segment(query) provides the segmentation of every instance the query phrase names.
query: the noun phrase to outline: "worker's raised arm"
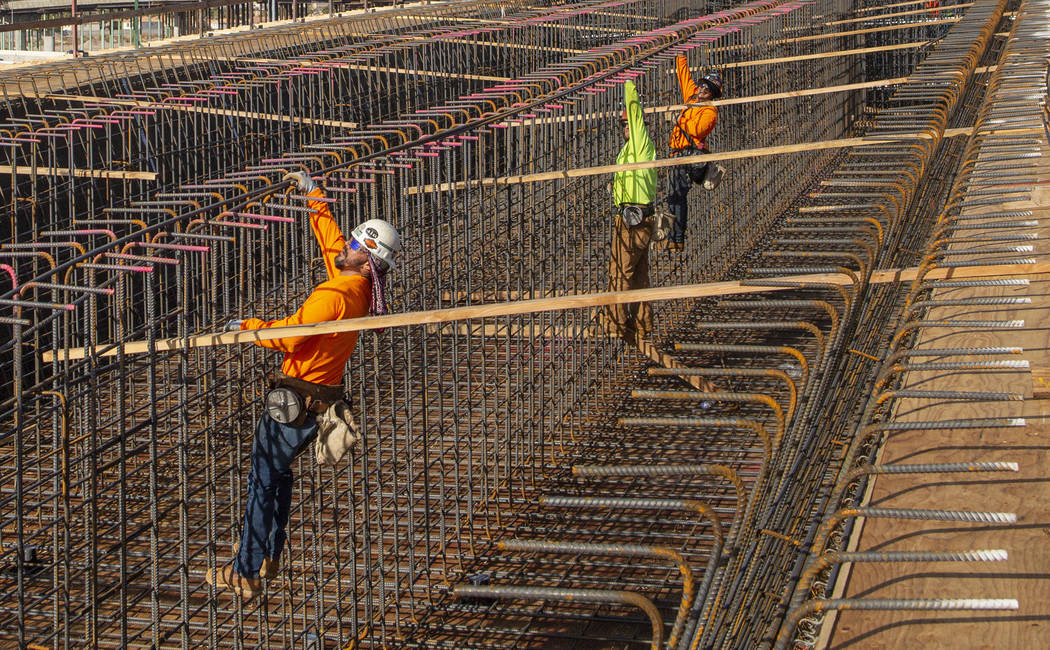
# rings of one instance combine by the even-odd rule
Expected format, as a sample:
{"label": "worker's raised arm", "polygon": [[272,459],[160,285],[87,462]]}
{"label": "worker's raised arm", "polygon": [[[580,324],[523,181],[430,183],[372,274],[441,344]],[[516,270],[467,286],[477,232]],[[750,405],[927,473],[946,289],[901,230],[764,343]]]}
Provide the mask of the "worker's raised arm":
{"label": "worker's raised arm", "polygon": [[628,144],[632,154],[632,161],[647,161],[655,159],[655,146],[646,128],[640,103],[638,91],[633,81],[627,81],[624,86],[626,108],[629,130]]}
{"label": "worker's raised arm", "polygon": [[[257,318],[250,318],[243,321],[240,326],[240,330],[254,330],[297,325],[341,319],[340,307],[344,301],[333,289],[322,286],[314,290],[299,310],[286,318],[267,322]],[[266,348],[279,350],[286,353],[294,352],[297,346],[308,337],[301,336],[275,339],[254,341],[256,345]]]}
{"label": "worker's raised arm", "polygon": [[[310,200],[307,205],[314,211],[310,216],[311,227],[319,244],[325,264],[329,280],[341,272],[335,265],[334,260],[344,247],[346,242],[344,235],[332,216],[327,202]],[[323,192],[320,188],[316,188],[307,196],[324,198]]]}
{"label": "worker's raised arm", "polygon": [[[345,238],[332,216],[328,203],[322,200],[308,200],[308,206],[312,211],[310,215],[311,227],[319,244],[329,280],[333,278],[340,273],[334,261],[345,245]],[[324,194],[307,172],[295,172],[284,175],[283,180],[294,182],[298,189],[309,197],[324,199]]]}
{"label": "worker's raised arm", "polygon": [[676,73],[680,86],[684,103],[688,103],[700,93],[697,85],[693,79],[690,71],[688,67],[686,56],[678,56],[676,59]]}

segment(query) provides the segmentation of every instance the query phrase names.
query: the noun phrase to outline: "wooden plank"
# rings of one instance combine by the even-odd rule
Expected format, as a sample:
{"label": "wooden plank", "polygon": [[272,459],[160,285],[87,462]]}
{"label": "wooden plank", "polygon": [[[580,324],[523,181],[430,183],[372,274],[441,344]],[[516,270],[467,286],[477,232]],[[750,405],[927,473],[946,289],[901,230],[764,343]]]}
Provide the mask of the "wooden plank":
{"label": "wooden plank", "polygon": [[[649,33],[645,31],[624,30],[608,27],[581,25],[567,25],[552,21],[557,17],[545,18],[541,22],[530,19],[526,22],[503,20],[443,16],[439,19],[443,21],[466,22],[480,24],[488,24],[511,27],[535,26],[571,30],[623,34],[631,34],[638,35]],[[406,15],[406,17],[420,17],[422,16]]]}
{"label": "wooden plank", "polygon": [[251,119],[259,119],[295,123],[301,123],[320,126],[327,126],[348,129],[354,129],[359,127],[359,123],[342,121],[271,114],[243,111],[238,111],[205,107],[182,105],[159,104],[154,107],[161,107],[180,111],[230,116]]}
{"label": "wooden plank", "polygon": [[[672,167],[684,164],[752,158],[773,155],[839,148],[875,146],[932,138],[930,133],[898,133],[889,138],[862,137],[793,144],[662,159],[646,162],[607,165],[585,168],[578,168],[514,176],[482,178],[471,181],[449,182],[410,187],[404,191],[410,195],[484,187],[505,186],[592,176],[639,169]],[[1043,129],[1032,127],[983,131],[981,135],[1022,135],[1043,133]],[[970,126],[945,130],[941,136],[945,138],[971,135],[974,131]]]}
{"label": "wooden plank", "polygon": [[959,22],[962,18],[956,17],[950,18],[915,22],[861,29],[827,33],[801,37],[795,37],[787,39],[772,41],[773,44],[783,44],[801,42],[853,35],[859,35],[912,28],[921,26],[925,27]]}
{"label": "wooden plank", "polygon": [[353,129],[357,128],[359,124],[350,122],[300,117],[223,109],[168,103],[77,95],[61,94],[51,94],[23,93],[23,96],[41,99],[99,103],[159,110],[174,110],[178,111],[229,116],[251,119],[260,119],[274,121],[302,123],[314,125]]}
{"label": "wooden plank", "polygon": [[[898,77],[872,81],[766,94],[715,100],[709,103],[714,106],[726,106],[809,96],[861,89],[875,88],[906,83],[910,77]],[[605,111],[583,114],[544,118],[531,118],[502,123],[506,128],[523,127],[546,124],[572,122],[593,119],[608,119],[616,116],[616,112]],[[651,114],[674,113],[685,109],[687,104],[674,104],[642,108],[644,113]],[[975,75],[996,70],[996,65],[975,68]]]}
{"label": "wooden plank", "polygon": [[[435,42],[498,47],[512,49],[521,49],[537,51],[556,52],[570,54],[578,54],[588,52],[584,50],[565,48],[560,48],[483,40],[454,38],[443,38],[438,36],[398,35],[397,39],[392,40],[384,45],[390,46],[410,41],[431,41]],[[346,36],[369,37],[375,37],[376,34],[365,32],[348,32]]]}
{"label": "wooden plank", "polygon": [[[1050,273],[1050,262],[1037,262],[1028,264],[983,265],[970,267],[948,268],[935,268],[923,275],[924,279],[932,280],[953,279],[1003,278],[1008,277]],[[908,268],[876,270],[871,273],[870,284],[880,284],[902,282],[910,282],[918,278],[918,267],[906,267]]]}
{"label": "wooden plank", "polygon": [[[202,348],[280,338],[429,324],[543,312],[597,307],[616,304],[772,292],[793,289],[789,287],[756,286],[745,280],[651,288],[628,291],[571,295],[387,315],[260,330],[209,333],[192,337],[160,340],[155,343],[156,351],[168,351],[186,348]],[[1002,277],[1050,272],[1050,262],[1033,264],[997,265],[934,270],[923,276],[931,279],[948,278]],[[848,275],[840,273],[823,273],[779,277],[775,279],[795,283],[829,283],[849,286],[853,282]],[[872,274],[871,283],[907,282],[916,278],[918,267],[877,271]],[[89,349],[82,347],[43,352],[44,362],[84,359]],[[121,348],[126,355],[150,352],[149,342],[137,341],[116,345],[109,350],[98,349],[99,356],[115,356]]]}
{"label": "wooden plank", "polygon": [[1031,368],[1032,384],[1032,393],[1033,399],[1042,400],[1050,399],[1050,368]]}
{"label": "wooden plank", "polygon": [[[962,17],[953,17],[949,18],[911,22],[867,28],[823,33],[805,36],[786,38],[769,41],[769,44],[778,45],[822,40],[853,35],[861,35],[914,28],[956,23],[960,21]],[[705,51],[716,52],[722,52],[739,51],[751,47],[751,45],[733,45],[713,48]]]}
{"label": "wooden plank", "polygon": [[[962,17],[952,17],[950,18],[911,22],[860,29],[832,32],[773,40],[769,41],[769,45],[779,45],[824,40],[853,35],[862,35],[890,31],[894,31],[919,27],[926,27],[944,24],[953,24],[960,21]],[[738,52],[753,47],[753,44],[739,44],[735,45],[728,45],[705,49],[704,52],[717,53]],[[720,66],[712,66],[712,69],[716,69]]]}
{"label": "wooden plank", "polygon": [[664,19],[658,16],[631,14],[626,14],[604,11],[589,11],[588,15],[606,16],[618,18],[646,20],[651,21],[661,21]]}
{"label": "wooden plank", "polygon": [[412,187],[405,190],[408,195],[473,188],[525,184],[614,173],[620,171],[653,168],[675,167],[682,164],[751,158],[764,156],[839,148],[871,146],[900,143],[917,139],[929,139],[930,135],[926,133],[906,133],[896,135],[891,138],[848,138],[815,142],[775,146],[660,159],[654,161],[580,168],[513,176],[484,178],[471,181],[449,182]]}
{"label": "wooden plank", "polygon": [[889,4],[878,5],[856,9],[848,13],[863,13],[906,6],[912,6],[921,4],[925,4],[931,0],[907,0],[909,1]]}
{"label": "wooden plank", "polygon": [[[620,35],[622,34],[635,35],[645,35],[650,33],[648,31],[638,30],[627,30],[608,27],[591,26],[583,25],[567,25],[552,21],[538,22],[530,22],[525,25],[560,29],[609,33]],[[520,23],[515,23],[515,25],[520,25]]]}
{"label": "wooden plank", "polygon": [[917,41],[908,43],[833,51],[803,55],[736,62],[718,66],[718,70],[733,68],[749,67],[760,65],[768,65],[789,62],[820,59],[871,53],[901,50],[921,47],[929,44],[931,41]]}
{"label": "wooden plank", "polygon": [[155,181],[158,173],[141,171],[95,170],[73,168],[72,170],[67,168],[0,165],[0,174],[29,175],[49,175],[54,176],[115,179],[120,180],[136,180]]}
{"label": "wooden plank", "polygon": [[[907,81],[908,77],[900,77],[872,81],[767,94],[716,100],[709,102],[714,106],[726,106],[801,97],[900,84]],[[602,111],[583,114],[543,118],[530,118],[501,123],[506,127],[525,127],[537,125],[582,121],[592,119],[610,119],[619,115],[618,111]],[[673,104],[643,108],[643,114],[653,114],[674,113],[685,109],[687,104]],[[667,119],[674,119],[673,114]]]}
{"label": "wooden plank", "polygon": [[873,20],[910,15],[922,14],[959,9],[972,7],[974,3],[965,3],[963,4],[956,4],[926,8],[915,10],[883,14],[873,15],[857,18],[834,21],[824,23],[825,26],[862,22]]}
{"label": "wooden plank", "polygon": [[[992,277],[1007,277],[1050,272],[1050,262],[1029,264],[988,265],[954,268],[934,268],[926,272],[923,277],[930,280],[987,278]],[[491,292],[474,292],[468,296],[473,300],[495,299],[504,302],[514,302],[544,298],[556,298],[568,296],[578,296],[582,294],[557,294],[550,292],[535,293],[526,291],[493,291]],[[874,270],[869,280],[869,284],[879,284],[913,282],[916,278],[920,267],[899,268]],[[842,274],[812,274],[810,275],[791,276],[791,281],[814,282],[826,282],[847,286],[853,283]],[[467,299],[466,292],[444,292],[442,296],[444,300]],[[737,292],[730,288],[724,295],[730,295]],[[704,285],[681,285],[684,286],[706,286]],[[768,290],[781,290],[776,287]],[[643,298],[636,301],[648,301]]]}
{"label": "wooden plank", "polygon": [[[540,46],[505,42],[497,42],[485,40],[461,39],[450,39],[444,38],[439,41],[445,43],[452,43],[469,45],[495,47],[510,49],[519,49],[535,51],[555,52],[569,54],[579,54],[587,52],[586,50]],[[428,37],[412,36],[405,40],[434,40],[433,37]]]}
{"label": "wooden plank", "polygon": [[[716,106],[726,106],[790,98],[794,98],[824,94],[861,89],[884,87],[908,82],[909,77],[897,77],[871,81],[799,90],[718,100],[710,102]],[[685,109],[687,105],[682,104],[650,108],[644,112],[677,112]]]}
{"label": "wooden plank", "polygon": [[231,58],[224,60],[234,63],[257,63],[286,65],[290,68],[315,66],[355,70],[371,72],[382,72],[407,75],[414,75],[445,78],[459,78],[472,80],[502,82],[510,81],[511,77],[488,76],[415,69],[409,69],[361,64],[352,64],[337,60],[320,60],[316,61],[304,60],[245,58]]}
{"label": "wooden plank", "polygon": [[586,324],[578,326],[543,325],[524,323],[499,324],[457,322],[426,326],[427,332],[435,332],[454,333],[464,336],[468,334],[472,336],[495,337],[501,336],[527,338],[614,338],[597,325],[593,324]]}
{"label": "wooden plank", "polygon": [[454,78],[481,81],[503,82],[510,81],[511,77],[506,77],[460,73],[451,73],[426,70],[415,70],[387,67],[380,67],[357,64],[350,64],[335,62],[321,64],[330,67],[335,67],[372,72],[383,72],[408,75],[415,75],[427,77]]}

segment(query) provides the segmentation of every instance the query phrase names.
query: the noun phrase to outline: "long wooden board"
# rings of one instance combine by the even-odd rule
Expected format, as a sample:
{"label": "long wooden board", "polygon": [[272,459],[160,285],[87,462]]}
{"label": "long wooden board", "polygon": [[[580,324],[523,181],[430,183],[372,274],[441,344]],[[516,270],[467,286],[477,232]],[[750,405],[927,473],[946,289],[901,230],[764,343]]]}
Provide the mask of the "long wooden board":
{"label": "long wooden board", "polygon": [[[619,34],[631,34],[638,35],[644,34],[648,32],[633,30],[622,30],[617,28],[585,25],[566,25],[544,17],[542,22],[529,20],[525,25],[569,30],[599,32],[611,32]],[[516,27],[524,25],[518,21],[443,16],[441,20],[447,21],[464,22],[480,24],[488,24],[511,27]],[[422,17],[408,14],[405,17]]]}
{"label": "long wooden board", "polygon": [[931,0],[908,0],[908,1],[889,4],[885,4],[859,8],[845,13],[864,13],[905,6],[911,6],[921,4],[925,4]]}
{"label": "long wooden board", "polygon": [[425,70],[415,70],[398,68],[336,62],[330,62],[322,65],[370,72],[382,72],[407,75],[430,77],[455,78],[478,81],[504,82],[512,80],[508,77],[460,73],[453,73]]}
{"label": "long wooden board", "polygon": [[869,28],[826,33],[800,37],[796,37],[774,41],[773,44],[782,44],[820,40],[851,35],[859,35],[889,31],[893,31],[918,27],[926,27],[938,25],[955,23],[959,22],[961,18],[954,17],[950,18],[913,22]]}
{"label": "long wooden board", "polygon": [[122,180],[137,180],[154,181],[158,175],[154,172],[107,170],[101,169],[95,170],[72,168],[74,169],[56,167],[0,165],[0,174],[66,176],[90,178],[102,178]]}
{"label": "long wooden board", "polygon": [[[802,97],[861,89],[874,88],[900,84],[908,81],[908,76],[871,81],[766,94],[739,97],[710,101],[713,106],[727,106]],[[531,118],[501,123],[506,127],[528,127],[547,124],[583,121],[594,119],[608,119],[618,116],[618,111],[598,111],[582,114],[540,118]],[[643,113],[648,114],[674,113],[683,110],[688,105],[682,104],[643,107]],[[674,119],[672,114],[668,119]]]}
{"label": "long wooden board", "polygon": [[827,26],[860,22],[887,18],[936,12],[967,8],[973,6],[973,3],[965,3],[931,7],[922,9],[882,14],[870,15],[858,18],[840,20],[824,23]]}
{"label": "long wooden board", "polygon": [[[450,322],[463,320],[596,307],[615,304],[759,293],[788,290],[795,287],[758,286],[744,281],[719,282],[654,288],[616,292],[605,292],[496,303],[318,323],[271,329],[212,333],[183,338],[163,339],[152,343],[152,349],[163,351],[208,347],[289,337]],[[994,278],[1050,272],[1050,262],[1029,264],[995,265],[931,270],[924,276],[929,279],[990,277]],[[853,280],[845,273],[823,273],[777,277],[777,280],[796,283],[827,283],[849,286]],[[914,267],[874,271],[871,283],[907,282],[916,279],[919,268]],[[124,354],[139,354],[151,352],[151,344],[145,340],[97,348],[98,356],[115,356],[122,350]],[[84,359],[90,348],[80,347],[43,352],[44,362]]]}
{"label": "long wooden board", "polygon": [[[645,162],[607,165],[512,176],[483,178],[471,181],[448,182],[410,187],[404,191],[409,195],[474,188],[515,185],[583,177],[640,169],[673,167],[684,164],[753,158],[765,156],[840,148],[875,146],[932,138],[928,132],[898,133],[885,137],[861,137],[792,144],[661,159]],[[1044,133],[1042,128],[1032,127],[983,131],[982,135],[1025,135]],[[972,135],[974,131],[971,127],[947,129],[940,136],[944,138]]]}
{"label": "long wooden board", "polygon": [[255,63],[284,65],[290,68],[317,66],[328,68],[336,68],[372,72],[382,72],[394,74],[444,78],[459,78],[468,80],[502,82],[511,81],[510,77],[493,76],[451,72],[446,72],[418,69],[411,69],[365,64],[353,64],[338,60],[322,60],[318,61],[263,58],[231,58],[226,60],[231,63]]}
{"label": "long wooden board", "polygon": [[809,60],[813,60],[878,52],[894,51],[898,50],[916,48],[928,45],[931,41],[916,41],[908,43],[842,50],[838,50],[826,52],[775,58],[743,61],[725,64],[717,67],[721,69],[737,68]]}
{"label": "long wooden board", "polygon": [[607,165],[512,176],[483,178],[471,181],[448,182],[411,187],[404,190],[409,195],[483,187],[514,185],[599,175],[631,170],[670,167],[694,163],[751,158],[764,156],[839,148],[885,145],[918,139],[929,138],[929,133],[915,133],[896,134],[893,138],[869,138],[861,137],[792,144],[661,159],[645,162]]}
{"label": "long wooden board", "polygon": [[296,122],[314,125],[353,129],[358,127],[358,123],[263,113],[158,102],[66,94],[50,94],[22,93],[26,97],[32,97],[56,101],[60,100],[64,101],[106,104],[158,110],[173,110],[187,112],[228,116],[286,122]]}

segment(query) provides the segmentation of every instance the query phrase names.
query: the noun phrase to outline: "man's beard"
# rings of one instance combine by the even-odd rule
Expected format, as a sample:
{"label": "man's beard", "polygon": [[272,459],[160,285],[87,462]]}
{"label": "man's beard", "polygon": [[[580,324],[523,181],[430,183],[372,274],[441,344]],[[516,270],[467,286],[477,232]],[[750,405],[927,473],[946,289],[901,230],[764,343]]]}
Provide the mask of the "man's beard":
{"label": "man's beard", "polygon": [[344,250],[337,254],[334,260],[334,264],[337,268],[341,270],[345,270],[348,260],[348,256]]}

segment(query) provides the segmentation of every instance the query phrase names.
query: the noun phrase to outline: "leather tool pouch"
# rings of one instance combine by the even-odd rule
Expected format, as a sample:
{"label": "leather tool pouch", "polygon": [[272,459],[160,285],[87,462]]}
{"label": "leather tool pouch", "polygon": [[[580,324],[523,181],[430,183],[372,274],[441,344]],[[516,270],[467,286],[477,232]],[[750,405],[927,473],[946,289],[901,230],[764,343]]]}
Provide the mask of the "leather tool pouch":
{"label": "leather tool pouch", "polygon": [[694,185],[702,185],[706,177],[709,163],[696,163],[688,165],[689,176]]}
{"label": "leather tool pouch", "polygon": [[720,164],[708,163],[704,179],[702,185],[705,190],[712,191],[718,187],[726,173],[726,168]]}
{"label": "leather tool pouch", "polygon": [[674,219],[672,215],[666,212],[657,212],[652,223],[651,232],[651,241],[656,242],[665,240],[673,227]]}

